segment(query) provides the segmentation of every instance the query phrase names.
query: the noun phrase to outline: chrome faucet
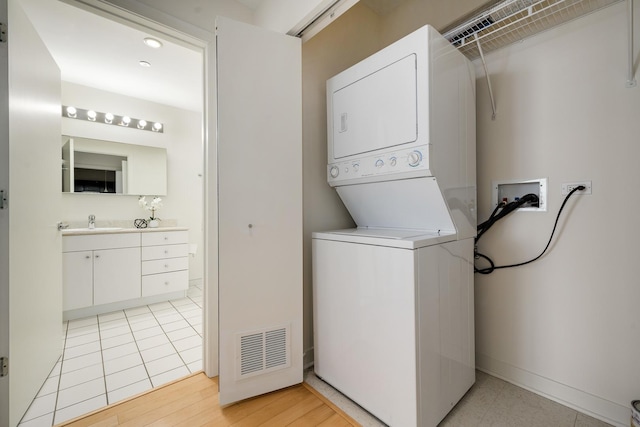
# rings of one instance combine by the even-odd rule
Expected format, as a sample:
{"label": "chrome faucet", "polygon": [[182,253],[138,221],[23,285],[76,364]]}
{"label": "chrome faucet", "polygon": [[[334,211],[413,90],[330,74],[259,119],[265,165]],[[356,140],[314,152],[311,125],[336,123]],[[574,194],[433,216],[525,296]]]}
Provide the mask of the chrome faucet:
{"label": "chrome faucet", "polygon": [[88,218],[88,228],[90,229],[94,229],[95,227],[95,215],[91,214]]}

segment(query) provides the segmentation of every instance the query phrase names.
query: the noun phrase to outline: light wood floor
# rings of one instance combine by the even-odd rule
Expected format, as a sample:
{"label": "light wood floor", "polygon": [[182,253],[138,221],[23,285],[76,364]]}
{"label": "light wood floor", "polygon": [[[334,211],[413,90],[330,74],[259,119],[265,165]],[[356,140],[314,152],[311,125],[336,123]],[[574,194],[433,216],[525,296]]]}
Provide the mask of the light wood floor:
{"label": "light wood floor", "polygon": [[308,385],[302,384],[247,400],[222,408],[218,405],[218,378],[208,379],[204,373],[199,373],[131,399],[109,406],[107,408],[61,425],[74,427],[91,426],[107,427],[114,426],[183,426],[187,427],[204,426],[321,426],[325,427],[358,426],[356,422]]}

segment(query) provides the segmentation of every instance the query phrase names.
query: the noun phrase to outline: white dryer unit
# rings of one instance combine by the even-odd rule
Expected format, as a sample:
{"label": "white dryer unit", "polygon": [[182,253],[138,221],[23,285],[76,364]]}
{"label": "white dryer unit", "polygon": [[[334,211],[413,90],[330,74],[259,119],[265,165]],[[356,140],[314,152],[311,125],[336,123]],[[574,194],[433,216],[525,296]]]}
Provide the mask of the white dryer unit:
{"label": "white dryer unit", "polygon": [[475,117],[475,76],[471,63],[432,28],[427,25],[327,81],[328,135],[328,183],[333,185],[359,228],[313,233],[313,273],[315,373],[384,422],[393,426],[436,426],[475,381],[473,302],[473,241],[476,231]]}

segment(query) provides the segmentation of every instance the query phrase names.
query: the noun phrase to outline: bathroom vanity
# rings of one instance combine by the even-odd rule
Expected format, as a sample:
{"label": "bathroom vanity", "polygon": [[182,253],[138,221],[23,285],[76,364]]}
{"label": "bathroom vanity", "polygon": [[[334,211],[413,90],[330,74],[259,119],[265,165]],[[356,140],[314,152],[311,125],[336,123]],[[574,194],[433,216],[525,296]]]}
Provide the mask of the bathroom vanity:
{"label": "bathroom vanity", "polygon": [[65,320],[98,314],[184,296],[188,286],[189,277],[188,266],[188,229],[177,227],[150,229],[79,229],[63,231],[63,307]]}

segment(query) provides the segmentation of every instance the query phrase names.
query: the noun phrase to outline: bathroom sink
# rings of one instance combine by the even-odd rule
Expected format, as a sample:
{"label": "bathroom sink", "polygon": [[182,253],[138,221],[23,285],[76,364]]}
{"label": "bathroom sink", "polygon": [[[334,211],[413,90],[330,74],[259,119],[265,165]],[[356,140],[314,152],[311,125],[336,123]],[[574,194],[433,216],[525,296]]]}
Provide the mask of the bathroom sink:
{"label": "bathroom sink", "polygon": [[64,231],[69,232],[97,232],[114,231],[124,229],[121,227],[96,227],[91,229],[87,227],[88,228],[74,228],[64,229]]}

